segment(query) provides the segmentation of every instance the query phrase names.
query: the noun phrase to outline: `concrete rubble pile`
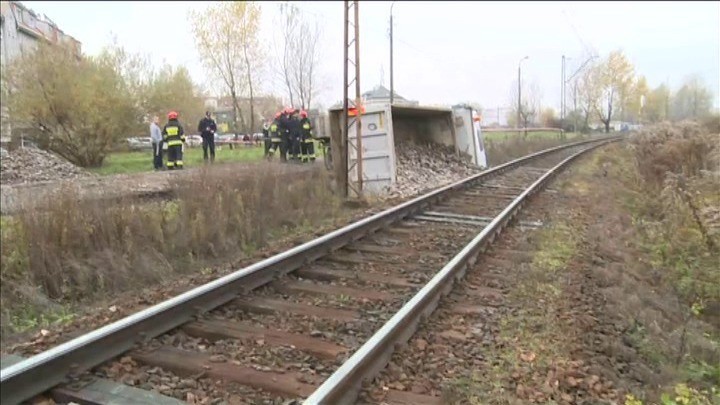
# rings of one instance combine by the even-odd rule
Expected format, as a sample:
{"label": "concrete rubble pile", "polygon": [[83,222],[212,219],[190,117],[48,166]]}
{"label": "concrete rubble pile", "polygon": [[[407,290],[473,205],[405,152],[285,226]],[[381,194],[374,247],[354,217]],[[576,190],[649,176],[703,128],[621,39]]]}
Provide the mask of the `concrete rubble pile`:
{"label": "concrete rubble pile", "polygon": [[420,194],[467,177],[483,170],[471,164],[455,153],[455,148],[437,144],[429,144],[421,145],[410,142],[403,142],[396,145],[397,163],[397,181],[388,191],[388,198],[407,197]]}
{"label": "concrete rubble pile", "polygon": [[81,168],[74,165],[63,158],[49,152],[34,148],[21,148],[3,155],[1,160],[0,181],[3,185],[13,185],[25,183],[64,180],[70,180],[78,178],[91,176],[92,175]]}

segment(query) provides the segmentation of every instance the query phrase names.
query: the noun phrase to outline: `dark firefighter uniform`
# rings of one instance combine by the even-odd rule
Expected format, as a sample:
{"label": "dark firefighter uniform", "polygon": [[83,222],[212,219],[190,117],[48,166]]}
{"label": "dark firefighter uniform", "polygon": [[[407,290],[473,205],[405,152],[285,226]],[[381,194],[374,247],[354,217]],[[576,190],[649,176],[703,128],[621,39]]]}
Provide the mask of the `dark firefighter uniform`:
{"label": "dark firefighter uniform", "polygon": [[290,159],[298,163],[300,162],[301,148],[301,141],[302,137],[301,126],[297,113],[293,113],[289,118],[288,122],[289,126],[288,128],[289,132],[289,147]]}
{"label": "dark firefighter uniform", "polygon": [[264,144],[264,156],[267,158],[270,154],[269,150],[270,150],[271,143],[269,131],[269,125],[266,120],[263,125],[262,131]]}
{"label": "dark firefighter uniform", "polygon": [[282,115],[278,118],[278,127],[280,134],[281,141],[280,146],[280,157],[283,162],[287,161],[287,155],[291,148],[291,127],[293,126],[291,116],[292,111],[290,108],[286,108]]}
{"label": "dark firefighter uniform", "polygon": [[282,140],[280,132],[281,130],[279,123],[280,114],[278,114],[271,124],[269,129],[270,141],[270,147],[269,152],[271,156],[277,151],[282,148],[281,147]]}
{"label": "dark firefighter uniform", "polygon": [[314,162],[316,159],[314,144],[314,136],[312,132],[312,125],[305,111],[302,111],[300,115],[301,115],[300,126],[301,124],[301,156],[302,162]]}
{"label": "dark firefighter uniform", "polygon": [[163,141],[167,143],[168,147],[168,153],[167,166],[168,170],[181,169],[183,168],[183,153],[182,148],[186,138],[185,137],[183,126],[177,121],[177,112],[170,112],[168,115],[168,122],[164,127],[162,133],[163,137]]}

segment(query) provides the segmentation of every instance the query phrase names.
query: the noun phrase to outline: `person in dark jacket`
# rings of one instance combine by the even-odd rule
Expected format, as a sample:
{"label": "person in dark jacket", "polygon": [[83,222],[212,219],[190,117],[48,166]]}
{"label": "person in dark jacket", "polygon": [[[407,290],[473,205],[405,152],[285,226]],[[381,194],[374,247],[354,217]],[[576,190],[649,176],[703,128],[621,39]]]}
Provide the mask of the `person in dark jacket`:
{"label": "person in dark jacket", "polygon": [[291,132],[292,122],[291,115],[294,110],[290,107],[286,107],[278,120],[278,126],[280,134],[281,139],[280,148],[280,155],[282,163],[287,161],[287,156],[290,151],[291,147]]}
{"label": "person in dark jacket", "polygon": [[164,127],[162,131],[163,141],[167,143],[168,147],[168,153],[167,166],[168,170],[183,169],[183,145],[185,142],[185,137],[184,130],[178,119],[178,113],[172,110],[168,115],[168,122]]}
{"label": "person in dark jacket", "polygon": [[300,163],[301,145],[302,134],[301,129],[301,125],[300,120],[298,116],[299,110],[293,110],[290,116],[288,121],[289,143],[289,148],[290,158],[293,162]]}
{"label": "person in dark jacket", "polygon": [[200,120],[198,127],[198,131],[200,132],[202,138],[203,156],[205,162],[209,161],[208,160],[208,147],[210,150],[210,163],[214,162],[215,158],[215,149],[214,138],[217,127],[215,121],[211,117],[211,113],[207,110],[204,118]]}

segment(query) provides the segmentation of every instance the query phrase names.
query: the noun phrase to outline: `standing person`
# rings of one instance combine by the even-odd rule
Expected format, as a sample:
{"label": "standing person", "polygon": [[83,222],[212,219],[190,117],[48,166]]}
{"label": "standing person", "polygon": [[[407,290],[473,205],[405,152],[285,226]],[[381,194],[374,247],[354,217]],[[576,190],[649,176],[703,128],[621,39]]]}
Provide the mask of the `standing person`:
{"label": "standing person", "polygon": [[199,121],[198,130],[201,134],[202,139],[203,155],[204,160],[207,164],[208,158],[208,147],[210,150],[210,162],[213,163],[215,159],[215,149],[214,138],[217,127],[215,121],[211,117],[211,113],[207,110],[204,118]]}
{"label": "standing person", "polygon": [[168,112],[168,122],[164,127],[162,133],[163,139],[168,145],[168,153],[167,166],[168,170],[183,169],[183,145],[185,142],[185,137],[184,130],[178,119],[178,113],[174,111]]}
{"label": "standing person", "polygon": [[289,119],[289,128],[290,148],[291,160],[296,163],[300,163],[301,145],[301,139],[302,137],[300,120],[298,116],[299,110],[296,109],[291,112]]}
{"label": "standing person", "polygon": [[283,112],[277,112],[274,117],[274,119],[270,125],[269,132],[270,137],[270,141],[269,158],[275,155],[273,154],[280,149],[282,144],[281,130],[279,122]]}
{"label": "standing person", "polygon": [[312,132],[312,125],[310,120],[309,120],[307,111],[303,110],[300,113],[300,121],[302,137],[301,138],[301,154],[302,162],[305,163],[309,161],[313,163],[316,159],[314,144],[314,136]]}
{"label": "standing person", "polygon": [[269,152],[271,144],[270,135],[270,121],[269,119],[265,119],[263,123],[262,134],[263,139],[264,143],[264,157],[267,158],[269,157],[270,152]]}
{"label": "standing person", "polygon": [[281,138],[280,149],[280,156],[282,162],[286,162],[288,153],[291,148],[291,127],[292,125],[291,120],[291,115],[293,111],[292,107],[286,107],[283,112],[279,119],[279,125],[278,125]]}
{"label": "standing person", "polygon": [[162,170],[163,166],[163,137],[161,128],[159,126],[159,117],[154,115],[150,128],[151,141],[153,150],[153,161],[154,171]]}

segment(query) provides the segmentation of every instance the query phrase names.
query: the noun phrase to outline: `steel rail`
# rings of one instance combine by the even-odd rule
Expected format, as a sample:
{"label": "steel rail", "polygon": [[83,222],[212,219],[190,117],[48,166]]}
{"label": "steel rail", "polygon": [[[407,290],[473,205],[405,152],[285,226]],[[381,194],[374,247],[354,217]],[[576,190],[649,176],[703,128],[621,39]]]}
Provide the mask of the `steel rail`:
{"label": "steel rail", "polygon": [[620,139],[613,139],[584,149],[568,157],[548,171],[520,194],[453,258],[388,321],[309,397],[303,403],[307,405],[324,404],[345,404],[354,403],[358,395],[364,380],[372,377],[385,367],[396,347],[406,342],[414,333],[421,321],[429,316],[438,305],[440,298],[451,291],[454,281],[463,277],[466,271],[474,265],[477,258],[519,212],[520,209],[530,196],[538,191],[566,165],[581,155],[597,147]]}
{"label": "steel rail", "polygon": [[450,192],[468,187],[477,180],[487,179],[540,157],[568,148],[604,141],[616,137],[605,137],[571,143],[551,148],[519,158],[469,177],[373,215],[239,270],[83,335],[0,370],[0,404],[14,404],[29,399],[61,383],[77,378],[83,372],[131,349],[134,345],[156,337],[194,319],[201,314],[224,304],[235,298],[271,281],[278,276],[295,270],[369,234],[411,215],[449,196]]}

